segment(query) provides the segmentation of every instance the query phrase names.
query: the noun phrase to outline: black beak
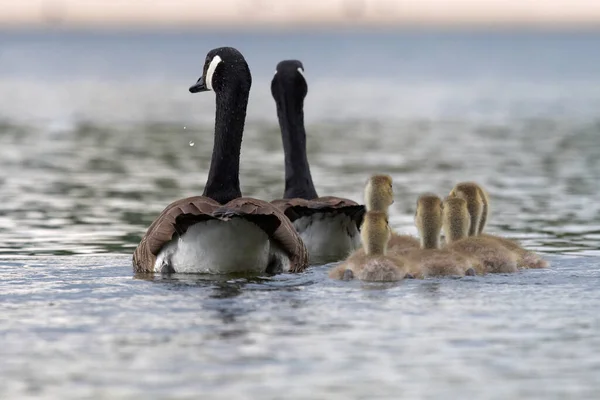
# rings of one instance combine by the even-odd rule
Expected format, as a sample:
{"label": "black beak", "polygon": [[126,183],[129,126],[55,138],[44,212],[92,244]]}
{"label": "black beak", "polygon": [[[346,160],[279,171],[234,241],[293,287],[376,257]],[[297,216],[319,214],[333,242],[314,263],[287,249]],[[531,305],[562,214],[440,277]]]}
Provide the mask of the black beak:
{"label": "black beak", "polygon": [[206,86],[204,77],[203,76],[198,79],[198,80],[196,84],[192,85],[189,89],[190,93],[195,93],[207,91],[209,90]]}

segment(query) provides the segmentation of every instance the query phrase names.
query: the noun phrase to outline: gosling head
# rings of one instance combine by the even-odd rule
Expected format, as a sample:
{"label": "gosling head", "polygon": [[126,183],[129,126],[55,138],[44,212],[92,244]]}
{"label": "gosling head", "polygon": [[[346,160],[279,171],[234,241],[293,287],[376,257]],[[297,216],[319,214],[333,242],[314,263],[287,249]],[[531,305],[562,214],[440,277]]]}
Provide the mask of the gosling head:
{"label": "gosling head", "polygon": [[394,194],[393,193],[392,178],[388,175],[374,175],[369,178],[366,185],[364,194],[365,198],[365,204],[367,211],[378,211],[387,213],[389,206],[394,202],[393,198]]}
{"label": "gosling head", "polygon": [[417,207],[415,217],[415,223],[418,229],[421,239],[421,247],[425,249],[435,249],[439,248],[439,238],[442,225],[442,201],[438,195],[427,193],[420,196],[417,201]]}
{"label": "gosling head", "polygon": [[457,197],[466,201],[470,219],[469,237],[480,233],[481,222],[484,209],[484,202],[482,194],[482,190],[479,185],[473,182],[461,182],[456,185],[449,194],[449,197]]}
{"label": "gosling head", "polygon": [[448,197],[444,200],[442,209],[443,229],[447,244],[459,240],[468,236],[470,224],[470,217],[467,206],[467,202],[463,199],[458,197]]}
{"label": "gosling head", "polygon": [[249,91],[251,84],[251,74],[247,63],[244,57],[237,49],[230,47],[220,47],[212,50],[208,52],[204,65],[202,75],[195,84],[188,89],[192,93],[197,93],[211,90],[218,94],[229,88],[235,87],[236,89]]}
{"label": "gosling head", "polygon": [[365,214],[361,230],[361,239],[364,250],[367,255],[385,255],[388,243],[390,239],[391,232],[388,223],[388,218],[386,212],[374,211],[369,211]]}

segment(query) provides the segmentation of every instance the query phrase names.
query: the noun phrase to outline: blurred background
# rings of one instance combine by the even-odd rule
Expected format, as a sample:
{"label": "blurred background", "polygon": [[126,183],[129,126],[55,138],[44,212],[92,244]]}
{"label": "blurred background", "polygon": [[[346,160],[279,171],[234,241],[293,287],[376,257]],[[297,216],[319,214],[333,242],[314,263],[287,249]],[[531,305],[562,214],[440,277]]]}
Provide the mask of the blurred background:
{"label": "blurred background", "polygon": [[283,191],[283,153],[269,83],[276,65],[282,59],[299,58],[305,65],[309,91],[305,105],[310,163],[319,194],[343,196],[359,200],[367,176],[378,171],[393,174],[397,196],[391,221],[395,229],[416,234],[412,219],[416,197],[423,190],[445,195],[458,180],[477,180],[488,188],[493,200],[490,230],[523,240],[526,245],[543,252],[597,254],[600,229],[599,159],[600,99],[600,6],[591,0],[550,0],[546,2],[442,0],[222,0],[218,2],[183,0],[125,1],[77,0],[1,0],[0,5],[0,250],[1,256],[107,253],[131,254],[146,228],[166,205],[177,198],[202,193],[211,154],[214,113],[214,94],[190,95],[187,89],[200,76],[206,52],[218,46],[235,46],[246,56],[254,77],[242,150],[241,181],[244,194],[270,200],[281,196]]}
{"label": "blurred background", "polygon": [[380,27],[419,26],[455,26],[459,27],[474,26],[490,27],[495,26],[566,26],[580,28],[584,25],[593,26],[599,22],[600,8],[594,0],[549,0],[544,2],[508,0],[359,0],[222,0],[217,3],[191,0],[139,0],[113,1],[91,0],[25,0],[18,2],[2,0],[3,13],[0,20],[4,26],[17,27],[64,26],[68,27],[125,28],[138,27],[159,28],[204,27],[217,28],[228,27],[232,28],[265,27],[282,28],[316,26],[330,28],[335,25]]}

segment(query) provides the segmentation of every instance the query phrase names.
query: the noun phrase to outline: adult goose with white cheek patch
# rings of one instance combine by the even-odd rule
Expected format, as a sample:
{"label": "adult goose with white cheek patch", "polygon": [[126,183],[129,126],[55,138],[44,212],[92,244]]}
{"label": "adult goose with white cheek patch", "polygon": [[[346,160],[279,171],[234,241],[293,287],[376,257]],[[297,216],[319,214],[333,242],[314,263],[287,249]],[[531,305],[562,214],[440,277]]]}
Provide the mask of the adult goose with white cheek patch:
{"label": "adult goose with white cheek patch", "polygon": [[250,70],[242,54],[234,48],[223,47],[212,50],[208,53],[202,75],[189,90],[193,93],[213,90],[216,96],[216,116],[213,153],[209,172],[203,196],[190,197],[176,201],[168,206],[151,225],[132,256],[135,272],[190,273],[259,273],[300,272],[306,268],[308,257],[305,246],[288,218],[278,208],[267,202],[251,198],[242,198],[239,183],[239,162],[242,137],[251,82]]}
{"label": "adult goose with white cheek patch", "polygon": [[296,60],[286,60],[279,63],[271,84],[271,91],[275,100],[285,155],[285,188],[283,199],[274,200],[272,204],[276,205],[291,221],[308,249],[310,265],[323,264],[344,259],[353,251],[361,246],[359,229],[365,212],[365,207],[351,200],[332,196],[319,197],[315,189],[307,156],[303,106],[307,91],[307,83],[304,76],[304,68],[301,62]]}

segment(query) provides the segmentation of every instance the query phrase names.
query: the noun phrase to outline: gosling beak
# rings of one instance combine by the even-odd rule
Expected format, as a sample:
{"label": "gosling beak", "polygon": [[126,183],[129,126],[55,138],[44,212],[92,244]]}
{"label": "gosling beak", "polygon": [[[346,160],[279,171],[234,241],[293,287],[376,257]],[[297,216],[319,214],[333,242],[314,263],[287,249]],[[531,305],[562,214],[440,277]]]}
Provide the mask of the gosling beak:
{"label": "gosling beak", "polygon": [[189,88],[190,93],[195,93],[207,91],[209,90],[206,85],[205,80],[203,76],[201,76],[196,83]]}

